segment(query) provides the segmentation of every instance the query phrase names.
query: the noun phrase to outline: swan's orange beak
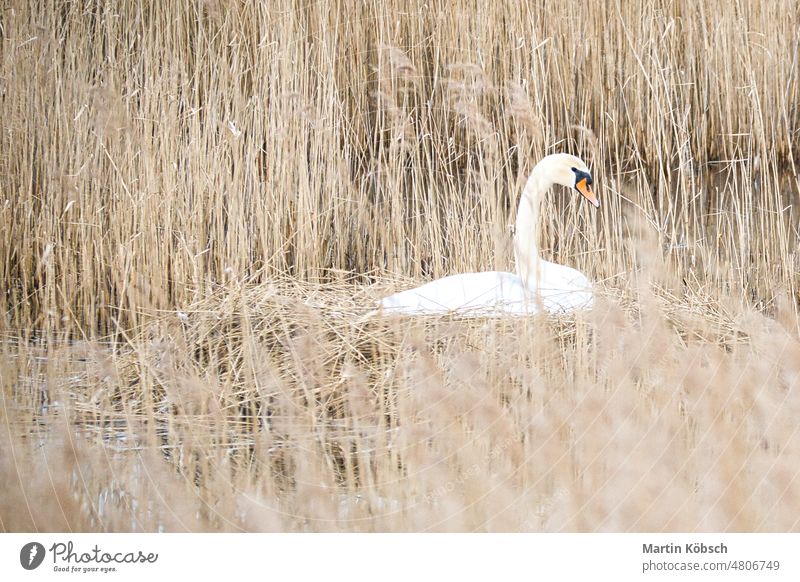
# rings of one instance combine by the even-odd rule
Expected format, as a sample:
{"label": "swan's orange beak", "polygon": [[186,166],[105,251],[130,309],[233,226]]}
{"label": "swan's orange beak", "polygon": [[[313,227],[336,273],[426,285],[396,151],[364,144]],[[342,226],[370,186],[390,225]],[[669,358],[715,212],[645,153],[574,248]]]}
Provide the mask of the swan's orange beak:
{"label": "swan's orange beak", "polygon": [[600,206],[599,200],[594,193],[591,187],[587,182],[587,178],[583,178],[578,182],[576,184],[576,188],[584,198],[585,198],[596,208]]}

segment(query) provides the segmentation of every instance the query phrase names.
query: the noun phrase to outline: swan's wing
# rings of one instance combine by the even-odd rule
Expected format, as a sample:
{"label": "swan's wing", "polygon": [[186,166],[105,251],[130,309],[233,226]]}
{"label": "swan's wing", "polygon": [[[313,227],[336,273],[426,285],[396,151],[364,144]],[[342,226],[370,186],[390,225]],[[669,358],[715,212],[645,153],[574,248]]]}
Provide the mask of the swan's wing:
{"label": "swan's wing", "polygon": [[[526,295],[518,277],[512,273],[498,272],[481,272],[455,275],[436,280],[416,288],[398,293],[385,298],[381,302],[382,308],[388,312],[412,314],[439,313],[456,312],[466,314],[481,315],[494,312],[521,312],[523,304],[528,303]],[[536,308],[523,310],[531,313]]]}
{"label": "swan's wing", "polygon": [[589,280],[577,270],[541,260],[538,274],[537,286],[526,289],[517,275],[504,272],[486,272],[455,275],[436,280],[421,286],[386,297],[380,302],[384,312],[411,314],[436,314],[456,312],[462,315],[473,315],[477,316],[511,314],[526,315],[535,313],[542,309],[555,314],[592,307],[593,293]]}
{"label": "swan's wing", "polygon": [[540,294],[543,306],[547,311],[557,313],[590,308],[593,304],[593,295],[592,286],[587,277],[575,269],[553,263],[542,261],[542,267],[540,273],[538,292]]}

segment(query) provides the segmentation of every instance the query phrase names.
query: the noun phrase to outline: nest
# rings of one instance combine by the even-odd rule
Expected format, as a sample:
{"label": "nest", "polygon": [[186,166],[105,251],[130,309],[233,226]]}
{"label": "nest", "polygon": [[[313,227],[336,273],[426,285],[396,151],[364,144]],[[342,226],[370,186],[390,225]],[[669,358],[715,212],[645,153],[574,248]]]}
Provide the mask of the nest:
{"label": "nest", "polygon": [[[648,318],[674,333],[681,343],[699,340],[729,347],[748,340],[740,320],[717,300],[685,291],[681,296],[656,286],[638,297],[618,288],[599,289],[597,308],[585,313],[529,317],[383,316],[372,308],[385,288],[334,284],[302,284],[290,279],[263,285],[233,285],[221,288],[181,310],[161,316],[116,353],[95,349],[92,363],[71,391],[72,413],[76,425],[121,450],[154,446],[200,484],[204,457],[224,456],[232,465],[252,471],[267,459],[270,472],[283,476],[283,486],[291,486],[293,471],[286,447],[321,446],[339,480],[358,479],[359,469],[348,468],[348,459],[356,450],[346,443],[362,442],[365,436],[390,448],[394,433],[411,418],[398,403],[398,391],[407,390],[416,369],[428,367],[431,374],[455,374],[465,353],[485,363],[509,361],[488,372],[488,381],[513,385],[533,368],[563,371],[573,366],[577,352],[587,355],[594,350],[597,331],[613,320],[620,329],[647,325]],[[446,378],[439,378],[439,384],[453,383]]]}

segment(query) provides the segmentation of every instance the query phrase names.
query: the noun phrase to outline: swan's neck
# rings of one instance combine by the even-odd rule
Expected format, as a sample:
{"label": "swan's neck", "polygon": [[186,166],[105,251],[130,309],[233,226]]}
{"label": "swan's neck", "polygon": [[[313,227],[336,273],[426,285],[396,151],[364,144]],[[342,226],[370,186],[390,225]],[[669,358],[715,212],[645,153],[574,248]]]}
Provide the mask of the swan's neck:
{"label": "swan's neck", "polygon": [[541,164],[537,164],[527,181],[521,197],[516,220],[514,248],[517,273],[528,288],[536,288],[538,279],[538,267],[540,259],[538,245],[538,241],[540,222],[539,218],[541,205],[545,194],[552,186],[552,182],[546,179],[543,175]]}

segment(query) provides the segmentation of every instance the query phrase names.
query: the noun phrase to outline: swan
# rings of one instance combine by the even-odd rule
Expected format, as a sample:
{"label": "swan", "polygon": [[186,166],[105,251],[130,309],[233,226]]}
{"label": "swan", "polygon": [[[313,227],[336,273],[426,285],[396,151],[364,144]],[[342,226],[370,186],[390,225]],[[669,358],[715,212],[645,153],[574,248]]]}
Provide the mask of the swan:
{"label": "swan", "polygon": [[586,164],[579,158],[565,153],[547,155],[535,166],[526,183],[520,199],[515,226],[514,254],[517,273],[501,272],[483,272],[452,275],[430,282],[419,287],[394,294],[381,300],[380,307],[384,313],[419,314],[437,314],[455,312],[468,315],[505,314],[530,314],[545,311],[553,313],[566,312],[592,306],[593,298],[591,283],[583,274],[572,268],[546,261],[540,258],[537,242],[540,209],[544,196],[555,183],[577,191],[596,208],[601,205],[592,188],[593,179]]}

